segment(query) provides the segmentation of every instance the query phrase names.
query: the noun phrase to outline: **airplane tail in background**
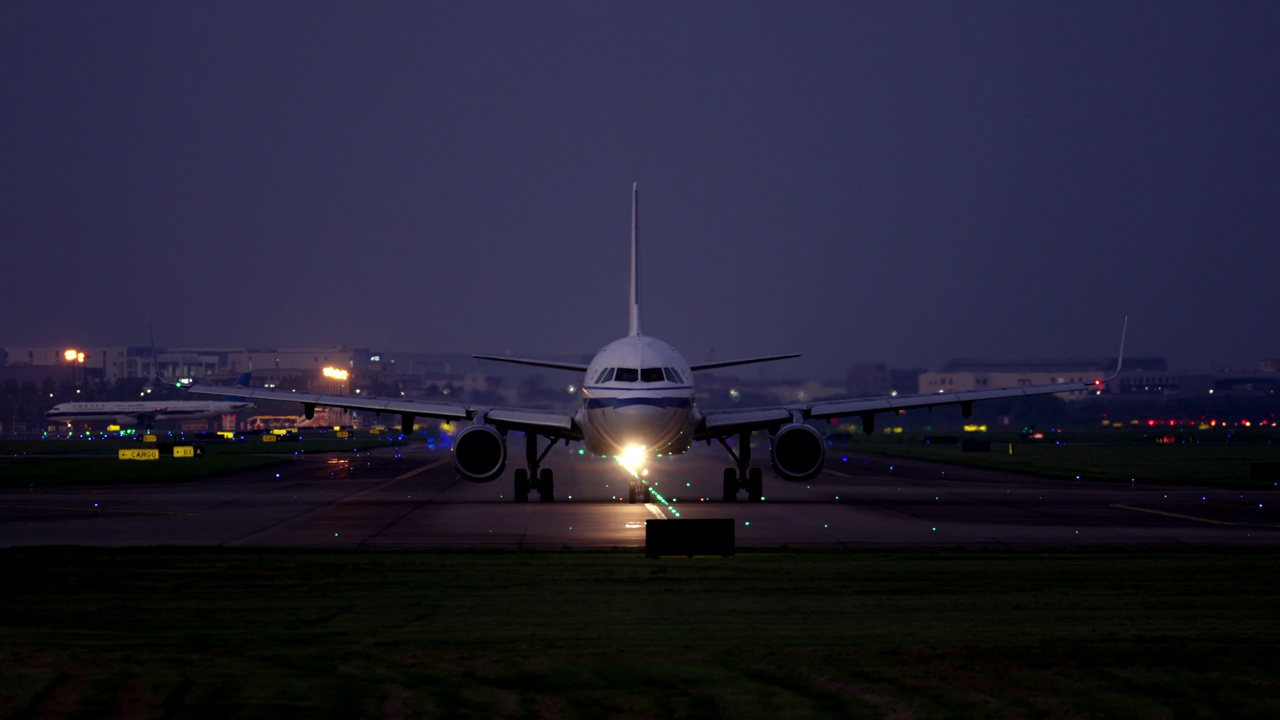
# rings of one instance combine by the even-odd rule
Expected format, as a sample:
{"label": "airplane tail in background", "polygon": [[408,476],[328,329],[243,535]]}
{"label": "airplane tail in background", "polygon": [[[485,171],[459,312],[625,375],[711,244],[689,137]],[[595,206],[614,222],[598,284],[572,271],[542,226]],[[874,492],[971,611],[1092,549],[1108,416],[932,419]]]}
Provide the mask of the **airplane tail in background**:
{"label": "airplane tail in background", "polygon": [[[235,388],[244,388],[250,386],[251,372],[245,372],[239,376],[234,384]],[[225,395],[218,398],[221,401],[238,402],[245,401],[244,397],[232,395]]]}

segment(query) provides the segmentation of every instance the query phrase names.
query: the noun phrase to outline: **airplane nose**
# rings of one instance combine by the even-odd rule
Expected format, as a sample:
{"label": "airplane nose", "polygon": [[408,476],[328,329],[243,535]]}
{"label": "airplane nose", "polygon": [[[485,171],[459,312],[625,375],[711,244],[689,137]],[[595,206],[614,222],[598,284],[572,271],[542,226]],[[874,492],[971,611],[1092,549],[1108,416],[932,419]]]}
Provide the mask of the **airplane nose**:
{"label": "airplane nose", "polygon": [[670,422],[670,411],[660,403],[637,403],[618,407],[613,410],[613,423],[620,428],[626,428],[626,433],[645,435],[656,432]]}

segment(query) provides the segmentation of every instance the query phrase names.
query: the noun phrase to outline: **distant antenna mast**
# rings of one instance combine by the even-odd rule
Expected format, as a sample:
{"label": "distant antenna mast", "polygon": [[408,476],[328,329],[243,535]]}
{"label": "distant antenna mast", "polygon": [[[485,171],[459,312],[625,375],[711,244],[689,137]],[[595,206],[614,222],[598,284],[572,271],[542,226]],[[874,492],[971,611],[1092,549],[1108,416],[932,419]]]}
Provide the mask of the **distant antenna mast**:
{"label": "distant antenna mast", "polygon": [[148,321],[148,330],[151,349],[151,377],[148,381],[154,383],[159,380],[158,361],[154,339],[154,335],[151,318]]}
{"label": "distant antenna mast", "polygon": [[637,243],[638,239],[638,182],[634,182],[633,187],[632,218],[631,227],[631,267],[630,300],[630,324],[629,335],[638,336],[642,334],[641,327],[639,301],[639,263]]}

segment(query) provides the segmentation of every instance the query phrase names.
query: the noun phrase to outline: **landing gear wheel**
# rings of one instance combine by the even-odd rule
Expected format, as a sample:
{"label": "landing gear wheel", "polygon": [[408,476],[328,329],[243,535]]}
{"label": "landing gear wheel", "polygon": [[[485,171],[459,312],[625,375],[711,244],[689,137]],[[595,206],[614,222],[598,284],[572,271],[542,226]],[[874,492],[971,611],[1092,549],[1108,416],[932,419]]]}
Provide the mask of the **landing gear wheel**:
{"label": "landing gear wheel", "polygon": [[514,500],[518,503],[523,503],[528,501],[528,496],[530,488],[528,471],[524,469],[517,469],[514,474],[514,481],[515,493]]}
{"label": "landing gear wheel", "polygon": [[723,476],[723,502],[736,502],[738,489],[737,474],[735,468],[725,468]]}
{"label": "landing gear wheel", "polygon": [[554,502],[554,478],[552,469],[548,468],[544,468],[539,471],[538,478],[538,489],[541,502]]}
{"label": "landing gear wheel", "polygon": [[629,503],[634,504],[636,501],[637,493],[637,489],[636,484],[633,480],[629,485]]}
{"label": "landing gear wheel", "polygon": [[762,498],[763,474],[761,468],[752,468],[748,471],[747,482],[747,488],[750,502],[759,502]]}

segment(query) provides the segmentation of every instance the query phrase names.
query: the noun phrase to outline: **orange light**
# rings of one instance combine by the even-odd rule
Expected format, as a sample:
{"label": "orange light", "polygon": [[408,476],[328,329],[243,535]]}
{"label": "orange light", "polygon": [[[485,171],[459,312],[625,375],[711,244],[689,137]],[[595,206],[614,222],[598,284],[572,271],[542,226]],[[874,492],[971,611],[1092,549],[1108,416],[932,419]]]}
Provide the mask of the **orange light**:
{"label": "orange light", "polygon": [[79,354],[77,350],[73,349],[69,349],[64,352],[64,358],[69,362],[75,361]]}

